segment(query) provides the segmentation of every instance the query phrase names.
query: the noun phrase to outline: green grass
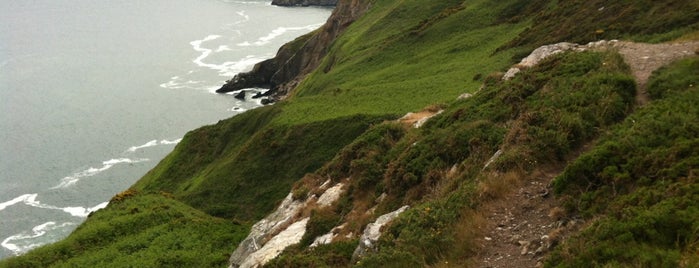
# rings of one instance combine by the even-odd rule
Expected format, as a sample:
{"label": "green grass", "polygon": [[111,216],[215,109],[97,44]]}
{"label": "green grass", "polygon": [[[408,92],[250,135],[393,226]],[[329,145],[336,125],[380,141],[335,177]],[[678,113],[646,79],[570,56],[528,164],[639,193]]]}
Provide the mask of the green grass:
{"label": "green grass", "polygon": [[[166,191],[172,193],[175,197],[196,208],[215,216],[248,221],[261,218],[274,208],[277,202],[287,195],[293,183],[307,173],[315,171],[334,156],[340,148],[349,143],[373,123],[381,122],[384,118],[358,115],[290,126],[284,125],[265,125],[260,118],[266,119],[265,113],[273,113],[283,105],[271,109],[254,111],[248,115],[261,115],[251,118],[235,117],[216,125],[200,129],[188,134],[188,140],[184,142],[153,171],[136,184],[135,188],[144,191]],[[209,161],[190,166],[187,163],[196,161],[198,154],[190,151],[199,152],[219,151],[215,154],[201,154],[202,158],[211,157]],[[173,174],[194,174],[190,177],[183,177],[179,180]],[[160,168],[171,173],[159,173]]]}
{"label": "green grass", "polygon": [[[357,233],[373,218],[349,213],[355,207],[367,209],[381,193],[389,194],[374,216],[410,203],[414,206],[389,229],[379,251],[358,265],[403,267],[436,265],[444,260],[464,266],[475,253],[470,243],[478,231],[469,230],[480,200],[475,198],[484,162],[499,148],[505,151],[489,171],[526,173],[548,164],[561,164],[585,144],[598,144],[592,151],[574,162],[555,184],[560,193],[571,196],[570,209],[589,216],[619,208],[551,259],[582,263],[599,254],[598,263],[612,265],[668,265],[699,262],[691,253],[697,251],[696,230],[696,142],[697,60],[684,61],[662,72],[648,83],[653,102],[610,131],[632,111],[635,86],[619,55],[612,53],[567,53],[555,56],[505,82],[497,75],[539,45],[562,41],[585,42],[600,39],[626,39],[660,42],[698,31],[699,14],[697,1],[639,1],[467,0],[426,1],[416,0],[370,0],[371,8],[332,43],[319,68],[308,75],[287,100],[191,131],[164,160],[132,187],[141,194],[119,196],[105,209],[94,214],[67,239],[0,263],[0,267],[42,267],[47,266],[198,267],[221,266],[253,222],[263,217],[290,191],[294,182],[306,176],[338,181],[350,177],[349,189],[334,208],[315,212],[305,244],[333,227],[338,218],[354,217],[347,228]],[[273,267],[297,266],[334,267],[348,266],[356,239],[311,249],[292,247],[269,265]],[[418,130],[387,121],[434,104],[446,110]],[[456,100],[459,94],[478,91],[484,82],[486,86],[470,99]],[[639,246],[623,252],[620,245],[634,242]],[[288,47],[298,47],[309,35],[292,42]],[[298,197],[313,189],[293,189]],[[609,194],[620,199],[604,201]],[[662,227],[655,233],[649,226]],[[598,135],[607,137],[596,143]],[[620,208],[640,204],[627,210]]]}
{"label": "green grass", "polygon": [[477,90],[482,82],[472,79],[478,74],[501,70],[510,65],[515,50],[494,54],[495,49],[518,34],[525,26],[521,24],[495,24],[498,8],[504,8],[504,4],[494,4],[489,1],[428,1],[377,1],[373,9],[362,18],[349,27],[346,34],[339,39],[317,71],[312,73],[298,88],[281,115],[274,122],[284,124],[293,124],[355,114],[389,114],[400,115],[436,103],[450,102],[460,94]]}
{"label": "green grass", "polygon": [[568,200],[568,209],[592,219],[600,219],[557,251],[549,262],[549,266],[578,266],[584,264],[643,267],[676,267],[681,264],[697,263],[696,252],[699,248],[699,186],[696,175],[699,171],[699,130],[699,91],[695,85],[699,80],[697,69],[699,58],[695,57],[662,69],[651,78],[649,89],[654,99],[649,105],[640,109],[602,138],[597,146],[567,167],[565,171],[555,182],[556,190],[565,194]]}
{"label": "green grass", "polygon": [[41,247],[19,257],[10,258],[0,262],[0,267],[225,267],[230,253],[245,236],[250,226],[241,225],[225,220],[212,217],[177,201],[157,194],[136,194],[124,198],[120,201],[113,200],[107,208],[91,214],[87,220],[67,238],[57,243]]}
{"label": "green grass", "polygon": [[508,46],[526,46],[532,48],[542,45],[564,41],[583,43],[604,39],[622,39],[646,42],[660,42],[669,41],[699,29],[699,2],[695,1],[675,0],[655,1],[651,0],[621,1],[614,1],[594,0],[590,1],[574,0],[572,1],[549,1],[548,8],[541,10],[530,10],[529,18],[533,18],[533,24],[528,30],[521,33],[518,38],[514,39]]}
{"label": "green grass", "polygon": [[[422,266],[435,265],[444,261],[457,265],[474,256],[474,231],[466,231],[480,202],[477,185],[484,163],[501,147],[505,153],[494,165],[500,172],[519,171],[527,172],[545,165],[560,163],[575,150],[599,135],[599,131],[622,120],[634,104],[635,86],[628,69],[617,53],[563,53],[548,59],[537,66],[523,71],[510,81],[493,80],[472,98],[452,102],[442,114],[432,119],[421,129],[410,128],[394,122],[388,122],[371,128],[346,147],[327,165],[319,171],[318,177],[350,178],[346,204],[340,204],[334,211],[341,217],[354,217],[346,211],[372,202],[381,192],[388,195],[377,209],[376,216],[391,211],[404,204],[415,206],[398,218],[382,237],[378,251],[360,262],[358,266],[375,267]],[[305,257],[311,252],[295,250],[284,254],[282,258],[288,260]],[[350,226],[367,219],[347,219]],[[324,215],[322,219],[329,219],[337,224],[332,216]],[[328,224],[323,231],[329,230],[334,224]]]}

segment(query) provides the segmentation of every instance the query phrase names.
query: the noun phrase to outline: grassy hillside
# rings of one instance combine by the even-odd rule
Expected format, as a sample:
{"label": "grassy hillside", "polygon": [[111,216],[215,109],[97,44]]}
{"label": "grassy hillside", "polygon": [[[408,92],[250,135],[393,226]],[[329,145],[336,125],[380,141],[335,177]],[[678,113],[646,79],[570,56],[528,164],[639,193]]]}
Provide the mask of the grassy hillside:
{"label": "grassy hillside", "polygon": [[[598,265],[668,265],[697,263],[696,191],[697,151],[696,84],[697,59],[684,61],[659,73],[648,85],[653,100],[648,107],[634,107],[635,84],[620,56],[613,51],[560,54],[518,74],[512,81],[500,81],[501,72],[539,45],[562,41],[590,42],[601,38],[660,42],[696,38],[699,27],[699,4],[695,1],[596,1],[456,0],[434,1],[406,0],[359,0],[371,2],[371,8],[332,43],[319,68],[310,74],[286,100],[189,132],[174,150],[129,190],[116,197],[107,208],[97,212],[65,240],[35,250],[23,256],[2,261],[0,267],[93,266],[141,267],[197,267],[222,266],[253,223],[268,213],[291,190],[303,196],[316,181],[351,179],[349,189],[333,207],[311,213],[309,232],[302,245],[289,249],[269,266],[350,266],[356,237],[311,250],[306,248],[314,235],[323,234],[341,220],[351,223],[342,232],[357,234],[377,216],[406,204],[413,207],[396,221],[380,241],[379,250],[362,261],[359,266],[437,266],[446,262],[459,266],[473,264],[478,248],[480,205],[542,170],[563,167],[583,150],[591,150],[572,163],[555,183],[561,197],[568,197],[567,213],[586,217],[595,223],[556,251],[547,264],[588,263],[599,254]],[[446,110],[418,130],[393,121],[403,114],[427,107]],[[371,215],[365,213],[382,193],[388,194]],[[484,165],[498,149],[504,153],[485,170]],[[470,99],[455,100],[460,94],[479,91]],[[638,247],[625,251],[622,246],[636,241]],[[658,226],[656,233],[643,233]]]}
{"label": "grassy hillside", "polygon": [[[346,197],[351,207],[358,208],[371,204],[382,192],[388,195],[377,209],[376,215],[391,211],[404,204],[416,206],[400,217],[380,240],[379,251],[361,261],[360,266],[371,267],[415,267],[435,265],[446,262],[459,266],[469,265],[478,252],[474,239],[479,233],[476,225],[480,204],[497,195],[483,185],[498,178],[497,173],[515,174],[523,180],[536,170],[560,163],[575,150],[598,135],[604,129],[620,120],[631,110],[634,101],[635,85],[619,55],[612,53],[571,53],[558,56],[522,73],[510,81],[490,80],[482,90],[472,98],[452,103],[445,112],[431,120],[425,127],[418,129],[407,129],[397,123],[386,123],[370,130],[345,149],[319,173],[318,177],[353,178]],[[296,249],[272,263],[271,267],[323,266],[322,257],[313,249]],[[361,232],[361,227],[374,219],[365,216],[362,208],[355,214],[341,207],[346,206],[341,201],[334,210],[351,225],[342,232]],[[501,147],[504,152],[487,172],[482,172],[485,163]],[[337,246],[337,251],[328,250],[332,256],[341,255],[343,247]],[[348,257],[342,265],[351,264]]]}
{"label": "grassy hillside", "polygon": [[111,200],[108,208],[94,213],[66,239],[53,244],[36,249],[18,258],[10,258],[1,263],[1,267],[181,267],[221,267],[226,265],[230,253],[238,242],[244,238],[249,226],[234,223],[229,220],[219,219],[193,209],[165,195],[159,194],[145,194],[130,190],[119,194]]}
{"label": "grassy hillside", "polygon": [[597,146],[574,161],[556,181],[556,189],[568,197],[567,208],[572,212],[580,213],[589,218],[600,218],[558,250],[550,262],[551,266],[579,266],[585,264],[639,267],[696,267],[699,263],[699,185],[697,176],[699,169],[699,95],[699,56],[676,63],[661,70],[650,81],[649,91],[654,99],[652,103],[632,115],[601,138]]}

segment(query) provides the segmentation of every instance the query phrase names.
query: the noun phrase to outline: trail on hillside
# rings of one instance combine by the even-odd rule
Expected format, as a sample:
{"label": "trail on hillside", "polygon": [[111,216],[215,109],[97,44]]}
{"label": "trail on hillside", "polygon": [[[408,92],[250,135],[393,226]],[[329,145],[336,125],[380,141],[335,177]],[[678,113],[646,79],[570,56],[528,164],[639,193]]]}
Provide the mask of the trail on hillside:
{"label": "trail on hillside", "polygon": [[640,105],[646,104],[649,100],[646,91],[646,84],[651,74],[656,70],[661,67],[679,59],[693,55],[699,51],[699,41],[692,41],[688,42],[655,44],[627,42],[618,42],[614,47],[618,48],[619,52],[630,67],[633,75],[635,78],[638,86],[636,102]]}
{"label": "trail on hillside", "polygon": [[[552,193],[551,181],[565,168],[561,166],[544,171],[538,171],[521,179],[521,183],[498,198],[485,202],[481,209],[487,220],[487,224],[483,232],[484,236],[479,239],[479,244],[482,248],[475,264],[478,267],[504,268],[511,267],[541,267],[548,252],[558,244],[563,242],[567,236],[583,228],[587,223],[577,217],[566,217],[559,200]],[[672,62],[699,53],[699,41],[689,41],[691,42],[654,44],[627,42],[615,42],[611,48],[617,49],[629,66],[638,86],[636,99],[637,105],[645,105],[649,100],[646,90],[648,79],[655,70]],[[574,158],[590,148],[584,146],[572,156]]]}

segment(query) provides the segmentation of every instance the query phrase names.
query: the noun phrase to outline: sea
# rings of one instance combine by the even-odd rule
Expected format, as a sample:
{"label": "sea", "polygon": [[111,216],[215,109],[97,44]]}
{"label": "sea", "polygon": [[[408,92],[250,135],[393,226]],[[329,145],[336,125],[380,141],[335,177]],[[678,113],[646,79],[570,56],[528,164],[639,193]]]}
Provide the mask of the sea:
{"label": "sea", "polygon": [[132,185],[176,146],[186,132],[260,106],[259,99],[237,100],[230,94],[214,94],[215,90],[236,73],[249,70],[255,63],[273,56],[281,45],[321,26],[330,15],[331,9],[316,7],[293,8],[272,6],[269,0],[0,0],[0,259],[21,254],[31,249],[67,237],[91,212],[104,208],[111,197]]}

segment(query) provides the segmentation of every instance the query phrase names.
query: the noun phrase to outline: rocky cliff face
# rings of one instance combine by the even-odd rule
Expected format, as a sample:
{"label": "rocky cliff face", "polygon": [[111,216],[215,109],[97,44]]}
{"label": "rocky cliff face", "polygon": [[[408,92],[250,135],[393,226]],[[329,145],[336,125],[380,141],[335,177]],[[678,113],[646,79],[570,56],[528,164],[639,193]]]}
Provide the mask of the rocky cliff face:
{"label": "rocky cliff face", "polygon": [[238,74],[216,91],[220,93],[224,93],[252,87],[269,87],[270,89],[267,94],[276,99],[283,99],[303,78],[307,74],[314,70],[319,64],[328,51],[331,43],[353,22],[369,8],[369,1],[363,0],[339,0],[335,9],[325,24],[319,29],[310,34],[299,38],[281,47],[275,57],[256,64],[251,72]]}
{"label": "rocky cliff face", "polygon": [[272,3],[273,5],[284,6],[309,6],[313,5],[318,6],[334,6],[337,4],[338,0],[273,0]]}

